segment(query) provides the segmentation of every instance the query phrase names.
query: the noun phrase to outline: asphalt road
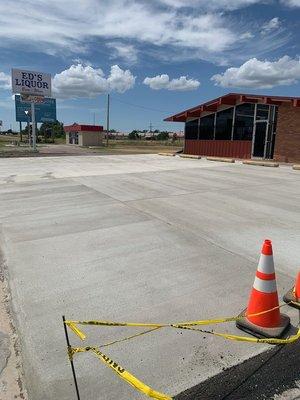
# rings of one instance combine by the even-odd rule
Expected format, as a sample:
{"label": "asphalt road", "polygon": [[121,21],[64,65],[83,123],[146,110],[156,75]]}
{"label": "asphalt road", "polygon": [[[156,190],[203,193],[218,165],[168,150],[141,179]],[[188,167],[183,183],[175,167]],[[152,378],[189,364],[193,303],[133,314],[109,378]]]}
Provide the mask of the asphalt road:
{"label": "asphalt road", "polygon": [[266,399],[289,400],[300,400],[300,365],[299,361],[300,349],[300,343],[298,342],[290,345],[275,346],[271,349],[239,364],[229,368],[199,384],[192,388],[187,390],[175,397],[175,400],[247,400],[261,400]]}
{"label": "asphalt road", "polygon": [[[71,400],[75,398],[70,369],[67,359],[61,317],[64,313],[69,318],[168,322],[236,315],[245,307],[253,281],[262,240],[268,238],[273,240],[279,292],[283,295],[292,285],[299,267],[300,219],[300,194],[299,171],[293,171],[290,167],[268,168],[148,155],[108,156],[6,159],[0,160],[0,197],[1,247],[5,254],[17,324],[21,339],[28,390],[32,400],[49,399]],[[233,342],[192,332],[163,329],[127,342],[117,344],[106,349],[108,355],[156,390],[176,395],[216,375],[268,350],[270,346]],[[89,354],[78,354],[75,360],[82,399],[140,399],[144,398]],[[141,331],[137,329],[84,327],[88,337],[86,344],[97,345]],[[221,332],[240,333],[232,323],[213,328]],[[294,325],[298,324],[298,316],[295,310],[286,308]],[[72,335],[72,343],[78,345],[83,344]],[[213,386],[225,387],[220,378]],[[233,380],[232,373],[224,381]]]}

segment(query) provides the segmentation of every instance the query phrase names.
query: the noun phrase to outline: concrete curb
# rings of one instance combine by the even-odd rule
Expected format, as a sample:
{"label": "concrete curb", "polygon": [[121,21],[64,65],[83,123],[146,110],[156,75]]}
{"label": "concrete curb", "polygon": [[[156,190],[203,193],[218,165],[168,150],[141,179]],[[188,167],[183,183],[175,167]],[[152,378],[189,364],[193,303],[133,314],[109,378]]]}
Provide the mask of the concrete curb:
{"label": "concrete curb", "polygon": [[260,161],[249,160],[245,160],[244,162],[243,160],[243,164],[250,165],[260,166],[271,167],[279,167],[279,163],[274,162]]}
{"label": "concrete curb", "polygon": [[198,159],[201,159],[201,156],[196,155],[184,154],[183,154],[178,155],[182,158]]}
{"label": "concrete curb", "polygon": [[173,153],[158,153],[158,155],[165,156],[171,156],[171,157],[176,155]]}
{"label": "concrete curb", "polygon": [[207,160],[212,161],[226,162],[229,163],[235,163],[235,159],[231,158],[221,157],[206,157]]}
{"label": "concrete curb", "polygon": [[300,170],[300,164],[296,164],[295,166],[294,164],[292,168],[295,170]]}

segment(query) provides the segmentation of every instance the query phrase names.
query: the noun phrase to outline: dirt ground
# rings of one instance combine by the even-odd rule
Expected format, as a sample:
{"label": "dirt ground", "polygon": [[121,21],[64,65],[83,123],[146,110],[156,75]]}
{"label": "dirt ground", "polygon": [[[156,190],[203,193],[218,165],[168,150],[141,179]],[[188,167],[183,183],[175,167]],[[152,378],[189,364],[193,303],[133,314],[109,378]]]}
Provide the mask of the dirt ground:
{"label": "dirt ground", "polygon": [[5,261],[0,253],[0,319],[1,323],[0,332],[0,399],[5,400],[20,399],[27,400],[28,398],[24,383],[22,366],[22,362],[20,354],[20,347],[17,332],[12,318],[10,296],[7,281],[5,274]]}
{"label": "dirt ground", "polygon": [[58,139],[56,144],[46,144],[42,143],[37,145],[37,152],[33,152],[26,144],[16,145],[14,144],[18,142],[18,138],[11,136],[0,136],[0,157],[52,156],[81,155],[101,155],[144,154],[155,154],[161,152],[176,152],[182,149],[183,145],[183,141],[179,141],[174,144],[168,141],[164,142],[148,141],[113,140],[110,140],[108,147],[104,146],[98,147],[81,147],[74,145],[67,145],[63,139]]}

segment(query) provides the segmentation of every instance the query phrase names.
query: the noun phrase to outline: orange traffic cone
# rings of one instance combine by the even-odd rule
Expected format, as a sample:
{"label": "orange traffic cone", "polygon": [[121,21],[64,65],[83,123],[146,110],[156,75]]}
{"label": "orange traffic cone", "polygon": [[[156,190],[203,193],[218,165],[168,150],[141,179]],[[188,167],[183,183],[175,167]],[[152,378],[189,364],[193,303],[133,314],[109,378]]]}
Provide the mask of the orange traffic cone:
{"label": "orange traffic cone", "polygon": [[299,272],[296,278],[295,286],[286,293],[283,298],[284,301],[293,307],[300,309],[300,272]]}
{"label": "orange traffic cone", "polygon": [[262,249],[254,282],[247,309],[242,312],[240,316],[243,317],[236,322],[237,327],[254,335],[260,337],[274,337],[276,338],[281,336],[290,323],[289,317],[283,314],[280,314],[273,257],[272,244],[270,240],[265,240]]}

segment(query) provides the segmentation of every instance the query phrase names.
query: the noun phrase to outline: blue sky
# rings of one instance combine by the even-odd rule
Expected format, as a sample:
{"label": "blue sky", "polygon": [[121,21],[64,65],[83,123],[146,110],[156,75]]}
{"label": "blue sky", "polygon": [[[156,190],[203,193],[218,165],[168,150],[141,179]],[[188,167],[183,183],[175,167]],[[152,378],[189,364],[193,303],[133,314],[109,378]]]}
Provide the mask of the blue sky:
{"label": "blue sky", "polygon": [[53,83],[53,94],[57,99],[57,117],[65,123],[93,123],[94,115],[97,123],[105,124],[105,109],[106,93],[111,92],[111,127],[123,131],[148,128],[151,120],[154,128],[176,130],[183,129],[181,124],[163,122],[164,117],[228,92],[259,93],[300,96],[300,0],[86,0],[31,0],[25,1],[0,2],[0,116],[5,128],[17,128],[10,85],[10,71],[12,67],[52,73]]}

